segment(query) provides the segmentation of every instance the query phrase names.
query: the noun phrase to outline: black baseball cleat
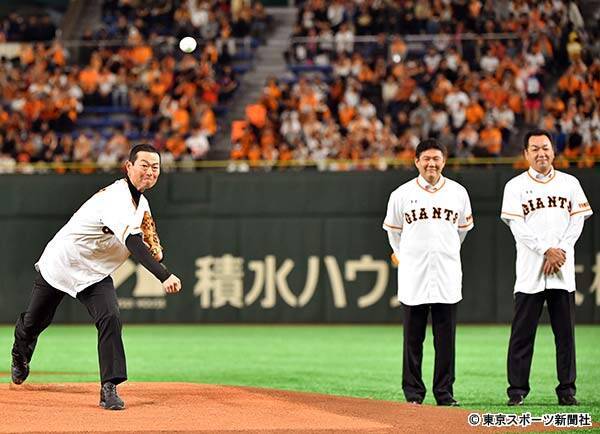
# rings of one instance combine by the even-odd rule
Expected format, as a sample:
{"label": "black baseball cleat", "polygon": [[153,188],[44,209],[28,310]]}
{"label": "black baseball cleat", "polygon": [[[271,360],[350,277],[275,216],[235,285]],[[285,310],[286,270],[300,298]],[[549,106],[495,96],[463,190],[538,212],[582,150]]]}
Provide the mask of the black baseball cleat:
{"label": "black baseball cleat", "polygon": [[27,378],[30,372],[29,365],[25,358],[19,355],[12,354],[12,358],[11,371],[12,382],[18,385],[22,384]]}
{"label": "black baseball cleat", "polygon": [[437,405],[440,406],[451,406],[456,407],[460,406],[460,403],[453,398],[447,398],[449,399],[442,400],[437,402]]}
{"label": "black baseball cleat", "polygon": [[577,399],[572,395],[568,395],[564,396],[559,396],[558,399],[558,404],[562,406],[575,406],[579,405],[579,403]]}
{"label": "black baseball cleat", "polygon": [[507,403],[508,406],[520,406],[524,404],[524,397],[521,395],[517,395],[510,397]]}
{"label": "black baseball cleat", "polygon": [[423,401],[423,398],[419,397],[411,397],[413,398],[408,398],[407,397],[406,402],[412,404],[421,405]]}
{"label": "black baseball cleat", "polygon": [[100,395],[100,401],[99,405],[105,409],[110,410],[121,410],[125,408],[124,402],[119,396],[116,389],[116,385],[109,382],[107,382],[102,385]]}

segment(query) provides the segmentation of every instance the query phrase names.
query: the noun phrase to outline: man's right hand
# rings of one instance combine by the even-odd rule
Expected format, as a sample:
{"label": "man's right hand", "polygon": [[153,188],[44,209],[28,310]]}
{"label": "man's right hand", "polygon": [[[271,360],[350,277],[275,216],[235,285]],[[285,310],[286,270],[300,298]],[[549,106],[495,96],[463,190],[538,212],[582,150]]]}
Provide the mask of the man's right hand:
{"label": "man's right hand", "polygon": [[399,265],[399,261],[396,255],[392,252],[390,256],[390,259],[392,264],[396,269]]}
{"label": "man's right hand", "polygon": [[162,284],[164,289],[166,293],[175,293],[180,291],[182,286],[181,287],[181,282],[179,278],[173,274],[171,274]]}
{"label": "man's right hand", "polygon": [[566,256],[565,252],[561,249],[557,248],[549,248],[544,255],[545,259],[543,267],[543,272],[547,275],[556,273],[564,264],[566,260]]}

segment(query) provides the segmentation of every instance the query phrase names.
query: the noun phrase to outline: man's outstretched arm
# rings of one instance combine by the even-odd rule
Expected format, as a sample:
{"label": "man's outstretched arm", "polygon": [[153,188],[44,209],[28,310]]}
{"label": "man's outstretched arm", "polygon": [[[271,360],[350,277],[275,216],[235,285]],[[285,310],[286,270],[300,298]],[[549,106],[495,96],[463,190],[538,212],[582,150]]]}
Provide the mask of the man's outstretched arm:
{"label": "man's outstretched arm", "polygon": [[177,292],[181,289],[181,283],[178,277],[168,271],[166,267],[157,261],[151,253],[148,247],[144,242],[141,234],[130,234],[126,240],[126,245],[133,257],[149,271],[160,281],[161,281],[166,292],[170,293]]}

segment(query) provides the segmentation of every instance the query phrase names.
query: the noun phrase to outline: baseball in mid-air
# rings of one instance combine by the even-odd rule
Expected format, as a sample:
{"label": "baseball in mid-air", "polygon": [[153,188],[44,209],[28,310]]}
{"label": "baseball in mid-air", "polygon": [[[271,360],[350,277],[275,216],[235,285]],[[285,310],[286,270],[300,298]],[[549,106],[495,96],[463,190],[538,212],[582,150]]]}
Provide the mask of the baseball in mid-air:
{"label": "baseball in mid-air", "polygon": [[179,47],[182,51],[186,53],[190,53],[194,51],[196,48],[197,44],[196,40],[193,37],[187,36],[183,38],[182,38],[179,43]]}

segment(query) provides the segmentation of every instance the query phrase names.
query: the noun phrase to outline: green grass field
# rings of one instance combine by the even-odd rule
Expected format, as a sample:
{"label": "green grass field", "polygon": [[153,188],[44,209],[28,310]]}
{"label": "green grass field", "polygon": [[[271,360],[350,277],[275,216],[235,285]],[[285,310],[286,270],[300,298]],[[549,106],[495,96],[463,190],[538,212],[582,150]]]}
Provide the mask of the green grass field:
{"label": "green grass field", "polygon": [[[254,386],[397,401],[404,401],[401,389],[401,364],[402,330],[400,326],[321,326],[145,325],[125,325],[124,334],[130,381],[172,381]],[[511,413],[506,405],[506,352],[509,334],[509,326],[458,326],[455,396],[465,407],[487,412]],[[98,382],[95,328],[91,326],[69,326],[53,325],[41,336],[32,364],[31,382]],[[549,326],[541,326],[538,332],[531,378],[532,390],[520,412],[530,411],[534,416],[576,410],[557,406],[554,390],[556,379],[553,337]],[[590,413],[594,422],[600,422],[600,326],[580,326],[576,328],[578,380],[578,398],[582,404],[576,411]],[[0,329],[0,353],[3,366],[0,382],[7,383],[13,328],[3,325]],[[425,346],[426,350],[423,365],[424,380],[430,391],[433,367],[432,336],[429,330]],[[434,404],[433,396],[428,393],[425,403]]]}

